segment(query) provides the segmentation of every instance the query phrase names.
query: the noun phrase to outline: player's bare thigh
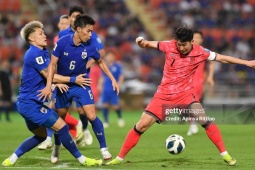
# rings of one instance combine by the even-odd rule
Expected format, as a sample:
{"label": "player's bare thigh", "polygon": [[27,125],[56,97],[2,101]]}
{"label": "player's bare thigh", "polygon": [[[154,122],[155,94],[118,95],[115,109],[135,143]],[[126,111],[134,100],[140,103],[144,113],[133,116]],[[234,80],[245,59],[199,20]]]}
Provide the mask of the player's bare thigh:
{"label": "player's bare thigh", "polygon": [[198,122],[202,125],[206,123],[208,119],[205,117],[208,117],[205,112],[203,106],[202,107],[201,103],[197,102],[190,104],[188,108],[189,109],[191,110],[191,113],[189,113],[189,116],[195,118],[197,118]]}
{"label": "player's bare thigh", "polygon": [[139,120],[136,125],[136,129],[140,132],[144,132],[151,126],[156,122],[156,118],[152,116],[151,115],[144,112],[143,111],[143,115],[142,113],[140,120]]}

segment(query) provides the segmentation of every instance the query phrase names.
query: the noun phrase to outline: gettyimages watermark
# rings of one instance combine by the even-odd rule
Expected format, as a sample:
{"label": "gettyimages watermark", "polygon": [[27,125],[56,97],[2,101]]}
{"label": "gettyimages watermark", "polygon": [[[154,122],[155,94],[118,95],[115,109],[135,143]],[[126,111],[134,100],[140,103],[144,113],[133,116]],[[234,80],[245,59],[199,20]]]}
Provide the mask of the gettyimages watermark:
{"label": "gettyimages watermark", "polygon": [[255,105],[227,105],[221,104],[223,105],[205,106],[203,107],[205,108],[190,108],[186,105],[163,105],[162,110],[163,124],[186,124],[187,122],[212,121],[218,124],[250,124],[254,125],[255,123]]}

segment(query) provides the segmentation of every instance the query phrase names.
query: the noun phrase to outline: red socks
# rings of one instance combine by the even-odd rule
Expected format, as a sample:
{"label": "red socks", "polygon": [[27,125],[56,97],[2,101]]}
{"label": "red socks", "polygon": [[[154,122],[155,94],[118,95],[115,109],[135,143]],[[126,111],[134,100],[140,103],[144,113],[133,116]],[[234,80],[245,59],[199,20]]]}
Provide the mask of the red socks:
{"label": "red socks", "polygon": [[211,141],[215,144],[219,151],[221,153],[225,151],[226,151],[223,140],[222,139],[222,135],[221,137],[220,131],[217,126],[213,123],[211,123],[205,130],[207,134]]}
{"label": "red socks", "polygon": [[76,138],[76,125],[78,124],[78,120],[72,116],[71,117],[70,113],[67,113],[65,118],[65,122],[68,124],[69,128],[69,133],[73,136],[71,137]]}
{"label": "red socks", "polygon": [[140,134],[133,129],[135,128],[133,128],[129,131],[128,135],[127,135],[123,145],[118,155],[118,157],[122,158],[123,160],[124,158],[129,151],[137,144],[141,136],[141,134]]}
{"label": "red socks", "polygon": [[78,124],[78,120],[72,116],[71,117],[70,113],[67,113],[65,118],[65,122],[70,126],[71,125],[76,126]]}

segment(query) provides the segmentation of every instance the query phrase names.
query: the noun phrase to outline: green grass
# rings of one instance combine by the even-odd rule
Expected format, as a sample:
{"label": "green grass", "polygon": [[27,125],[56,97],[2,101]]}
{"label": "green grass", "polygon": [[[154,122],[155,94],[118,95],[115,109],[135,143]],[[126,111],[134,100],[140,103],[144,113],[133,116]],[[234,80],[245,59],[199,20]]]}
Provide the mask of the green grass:
{"label": "green grass", "polygon": [[[254,169],[255,165],[254,159],[255,151],[255,139],[254,137],[255,125],[219,125],[226,146],[230,154],[234,156],[237,160],[237,165],[233,167],[227,166],[222,160],[216,148],[207,137],[203,129],[201,127],[198,134],[190,137],[185,136],[188,128],[188,124],[182,125],[161,125],[155,124],[145,133],[143,135],[136,147],[126,156],[124,163],[118,166],[84,167],[79,164],[66,149],[61,150],[60,162],[54,165],[50,163],[50,158],[51,150],[40,151],[36,148],[22,156],[17,162],[15,166],[11,168],[4,168],[0,166],[0,169],[85,169],[132,169],[136,170],[159,169],[187,169],[191,170],[204,169]],[[26,128],[23,118],[18,113],[14,113],[10,115],[13,122],[9,123],[5,122],[2,114],[2,122],[0,122],[0,161],[2,161],[13,153],[13,152],[21,143],[21,142],[32,134]],[[118,154],[127,133],[135,124],[140,117],[141,111],[135,112],[125,112],[124,115],[126,125],[123,129],[117,126],[116,116],[113,112],[110,116],[111,123],[109,128],[105,130],[107,142],[110,151],[114,157]],[[165,140],[169,135],[174,133],[179,134],[185,138],[187,146],[183,153],[176,155],[172,155],[167,152],[165,148]],[[96,158],[101,158],[101,155],[99,151],[99,146],[94,135],[94,141],[92,145],[79,149],[83,154],[89,157]]]}

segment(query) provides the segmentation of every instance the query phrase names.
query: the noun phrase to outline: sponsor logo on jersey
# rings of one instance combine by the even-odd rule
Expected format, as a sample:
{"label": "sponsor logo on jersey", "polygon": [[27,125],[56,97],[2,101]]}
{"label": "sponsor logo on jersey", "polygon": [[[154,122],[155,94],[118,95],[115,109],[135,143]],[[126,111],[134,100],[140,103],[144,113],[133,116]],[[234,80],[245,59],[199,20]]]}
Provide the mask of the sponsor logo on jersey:
{"label": "sponsor logo on jersey", "polygon": [[64,55],[67,56],[68,56],[68,52],[64,52]]}
{"label": "sponsor logo on jersey", "polygon": [[36,62],[40,65],[44,63],[44,61],[42,57],[43,56],[40,56],[36,58]]}
{"label": "sponsor logo on jersey", "polygon": [[83,51],[81,55],[82,59],[85,59],[87,57],[87,53],[85,48],[84,53]]}

